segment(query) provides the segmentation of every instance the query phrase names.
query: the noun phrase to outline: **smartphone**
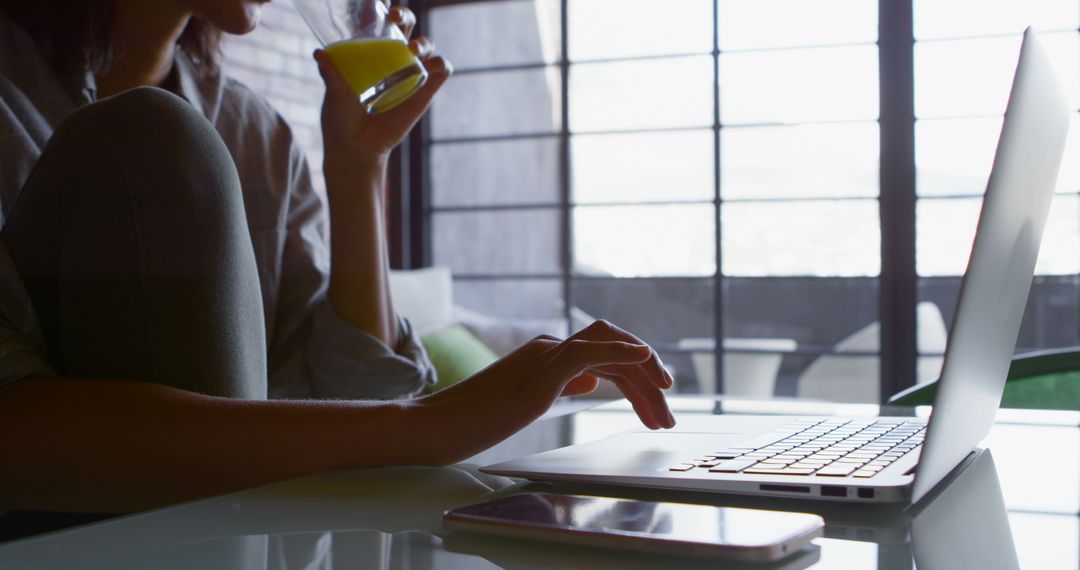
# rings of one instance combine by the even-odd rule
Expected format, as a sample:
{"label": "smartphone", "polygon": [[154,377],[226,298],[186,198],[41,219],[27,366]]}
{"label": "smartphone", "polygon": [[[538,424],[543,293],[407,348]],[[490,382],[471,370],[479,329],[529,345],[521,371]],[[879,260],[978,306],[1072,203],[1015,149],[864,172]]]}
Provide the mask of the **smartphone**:
{"label": "smartphone", "polygon": [[813,538],[823,536],[824,520],[817,515],[693,504],[545,493],[521,493],[445,512],[444,525],[451,530],[556,542],[566,544],[629,550],[644,552],[711,557],[753,562],[766,562],[779,560],[808,546]]}

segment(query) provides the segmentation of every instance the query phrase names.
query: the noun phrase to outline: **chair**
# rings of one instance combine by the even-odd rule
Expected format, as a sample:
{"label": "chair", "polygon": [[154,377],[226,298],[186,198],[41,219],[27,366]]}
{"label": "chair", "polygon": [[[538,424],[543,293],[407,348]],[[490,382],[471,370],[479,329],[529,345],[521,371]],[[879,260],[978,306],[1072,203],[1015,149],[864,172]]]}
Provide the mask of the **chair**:
{"label": "chair", "polygon": [[[876,403],[880,401],[880,358],[874,354],[880,350],[880,322],[875,321],[858,330],[835,345],[833,354],[822,355],[810,364],[799,376],[797,383],[798,397],[845,403]],[[947,330],[940,310],[934,302],[924,301],[916,305],[917,323],[917,347],[920,354],[917,363],[917,385],[935,380],[940,374],[947,338]]]}
{"label": "chair", "polygon": [[[772,398],[774,394],[777,377],[784,355],[797,350],[796,340],[781,338],[725,338],[723,342],[724,352],[724,393],[729,396],[739,396],[755,398]],[[689,352],[700,392],[706,394],[716,394],[715,354],[716,344],[713,338],[685,338],[678,341],[677,348]]]}
{"label": "chair", "polygon": [[[1008,374],[1001,405],[1007,408],[1070,410],[1080,411],[1080,347],[1035,352],[1019,355],[1013,358]],[[889,400],[889,405],[904,406],[931,405],[936,394],[937,380],[930,383],[911,387],[892,396]]]}

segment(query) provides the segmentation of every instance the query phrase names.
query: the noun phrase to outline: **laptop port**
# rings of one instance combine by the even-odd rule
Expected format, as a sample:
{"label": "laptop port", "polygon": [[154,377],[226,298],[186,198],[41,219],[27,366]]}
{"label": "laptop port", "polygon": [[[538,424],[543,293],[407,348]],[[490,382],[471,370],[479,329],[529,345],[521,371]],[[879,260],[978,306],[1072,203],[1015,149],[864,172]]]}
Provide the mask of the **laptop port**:
{"label": "laptop port", "polygon": [[857,495],[859,498],[870,499],[874,498],[875,494],[875,490],[872,488],[857,488]]}
{"label": "laptop port", "polygon": [[761,491],[767,491],[794,492],[803,493],[810,493],[810,487],[806,486],[781,485],[777,484],[762,484],[759,486]]}
{"label": "laptop port", "polygon": [[847,487],[841,486],[821,486],[821,496],[834,497],[847,497]]}

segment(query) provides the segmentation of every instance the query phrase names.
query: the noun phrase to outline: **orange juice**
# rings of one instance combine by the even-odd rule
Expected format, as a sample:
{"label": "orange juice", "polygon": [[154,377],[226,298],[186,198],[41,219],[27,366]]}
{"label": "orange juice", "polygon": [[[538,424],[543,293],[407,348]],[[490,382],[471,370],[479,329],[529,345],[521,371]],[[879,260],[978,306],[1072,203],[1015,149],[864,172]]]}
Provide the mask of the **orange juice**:
{"label": "orange juice", "polygon": [[[326,50],[334,64],[356,94],[361,98],[361,102],[373,112],[385,111],[403,101],[423,83],[427,76],[418,59],[405,42],[397,39],[379,38],[356,38],[327,45]],[[411,67],[416,68],[416,73],[403,73],[387,82],[388,78]]]}

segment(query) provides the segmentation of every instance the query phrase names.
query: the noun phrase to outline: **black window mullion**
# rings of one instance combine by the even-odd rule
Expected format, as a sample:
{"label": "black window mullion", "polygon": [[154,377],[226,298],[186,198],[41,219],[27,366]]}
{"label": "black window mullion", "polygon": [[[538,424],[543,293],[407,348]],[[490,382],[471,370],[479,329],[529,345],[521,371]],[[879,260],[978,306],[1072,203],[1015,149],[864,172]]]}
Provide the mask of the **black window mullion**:
{"label": "black window mullion", "polygon": [[[391,263],[399,269],[413,269],[430,266],[432,262],[431,217],[428,206],[431,202],[430,172],[428,166],[428,152],[430,148],[430,120],[426,114],[408,135],[397,151],[397,176],[398,184],[390,193],[392,218],[390,225],[391,240],[397,240],[397,245],[391,253]],[[415,30],[416,35],[428,35],[428,16],[433,4],[432,0],[403,0],[403,4],[407,5],[419,15]]]}
{"label": "black window mullion", "polygon": [[714,151],[714,195],[715,257],[714,294],[714,317],[715,355],[714,361],[715,389],[717,393],[724,393],[724,328],[723,324],[724,306],[723,286],[724,280],[722,265],[723,255],[722,220],[721,153],[720,78],[719,56],[720,57],[718,0],[713,0],[712,5],[713,44],[712,51],[714,70],[713,92],[714,116],[713,125]]}
{"label": "black window mullion", "polygon": [[570,68],[569,57],[568,0],[560,0],[560,57],[559,62],[561,83],[560,88],[561,110],[559,161],[559,177],[561,205],[561,222],[562,236],[561,251],[563,295],[563,314],[568,330],[571,322],[572,294],[573,290],[572,283],[573,258],[572,239],[571,180],[569,115],[569,82]]}
{"label": "black window mullion", "polygon": [[879,318],[881,325],[881,364],[880,402],[886,402],[891,395],[915,383],[917,355],[916,331],[917,275],[915,261],[915,219],[916,215],[914,82],[913,55],[914,45],[912,0],[879,0],[879,64],[881,169],[880,174],[881,266],[879,300]]}

